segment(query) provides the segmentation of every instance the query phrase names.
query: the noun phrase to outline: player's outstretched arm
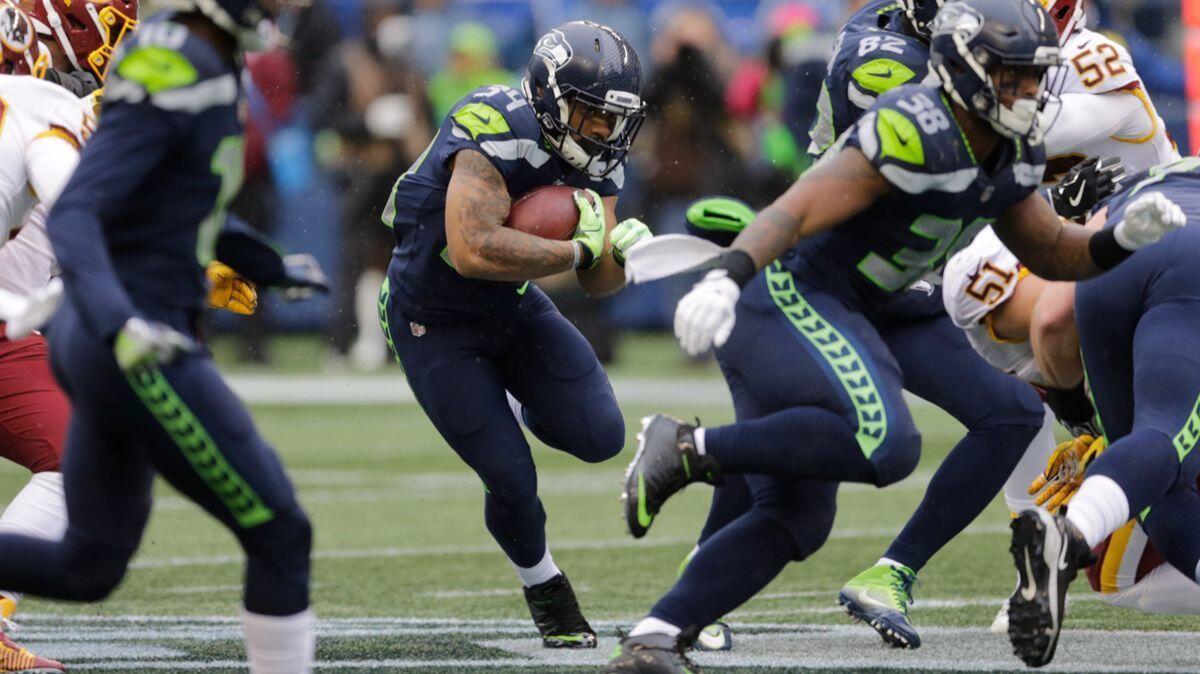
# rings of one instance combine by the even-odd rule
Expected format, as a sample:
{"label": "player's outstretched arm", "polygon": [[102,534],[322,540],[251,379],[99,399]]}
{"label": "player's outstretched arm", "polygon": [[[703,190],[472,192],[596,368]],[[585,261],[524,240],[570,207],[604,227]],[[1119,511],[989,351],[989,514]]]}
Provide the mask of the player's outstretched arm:
{"label": "player's outstretched arm", "polygon": [[500,281],[525,281],[571,270],[576,266],[576,244],[569,241],[557,241],[540,238],[502,226],[512,206],[502,175],[482,154],[473,150],[464,149],[455,154],[445,207],[445,223],[449,257],[458,273],[466,277]]}
{"label": "player's outstretched arm", "polygon": [[764,267],[802,239],[835,227],[865,209],[889,191],[889,183],[860,150],[854,147],[847,147],[823,160],[802,176],[782,195],[766,208],[738,235],[730,248],[744,252],[752,258],[756,271]]}
{"label": "player's outstretched arm", "polygon": [[1138,249],[1156,242],[1168,233],[1186,225],[1186,216],[1180,208],[1159,192],[1149,192],[1132,201],[1125,209],[1122,219],[1115,226],[1097,230],[1069,223],[1059,217],[1041,195],[1034,193],[1008,210],[994,225],[997,235],[1032,272],[1048,280],[1080,280],[1089,278],[1115,266]]}
{"label": "player's outstretched arm", "polygon": [[1048,285],[1039,298],[1032,315],[1030,326],[1030,339],[1036,362],[1047,386],[1057,389],[1067,390],[1079,385],[1083,379],[1083,367],[1080,351],[1079,335],[1074,312],[1075,285],[1068,283],[1053,283]]}

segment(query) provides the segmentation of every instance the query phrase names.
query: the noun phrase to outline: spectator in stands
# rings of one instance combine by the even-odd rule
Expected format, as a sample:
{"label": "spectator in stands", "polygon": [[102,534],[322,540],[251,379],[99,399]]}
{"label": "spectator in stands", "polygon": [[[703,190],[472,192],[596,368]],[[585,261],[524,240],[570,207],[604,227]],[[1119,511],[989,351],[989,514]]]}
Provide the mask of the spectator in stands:
{"label": "spectator in stands", "polygon": [[321,146],[334,148],[325,159],[338,181],[341,214],[340,259],[333,320],[329,330],[333,358],[349,357],[352,366],[366,370],[378,368],[390,359],[377,319],[377,298],[393,245],[392,236],[379,219],[394,182],[421,152],[432,136],[420,77],[406,60],[412,34],[411,18],[402,14],[399,0],[368,0],[365,9],[364,39],[343,43],[326,63],[313,94],[314,122],[323,130]]}
{"label": "spectator in stands", "polygon": [[433,119],[439,122],[445,117],[456,102],[472,90],[482,86],[498,84],[516,86],[519,80],[514,74],[497,66],[497,47],[494,33],[487,25],[476,22],[457,23],[449,32],[448,57],[444,67],[431,78],[427,87],[427,95],[432,107]]}

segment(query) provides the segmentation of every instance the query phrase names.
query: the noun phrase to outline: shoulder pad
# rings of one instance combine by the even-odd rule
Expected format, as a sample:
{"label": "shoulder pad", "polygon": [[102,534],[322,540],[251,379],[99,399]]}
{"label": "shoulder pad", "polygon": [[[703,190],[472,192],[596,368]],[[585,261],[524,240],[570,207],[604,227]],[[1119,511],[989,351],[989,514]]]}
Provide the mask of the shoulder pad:
{"label": "shoulder pad", "polygon": [[519,90],[504,85],[494,85],[477,89],[466,96],[452,109],[450,116],[456,126],[467,132],[473,140],[480,141],[486,136],[502,136],[539,141],[541,137],[540,127],[533,115],[532,108]]}
{"label": "shoulder pad", "polygon": [[971,244],[953,256],[947,264],[943,272],[943,299],[948,315],[956,326],[964,329],[979,324],[987,314],[1011,297],[1024,272],[1016,257],[1002,244],[989,226],[982,230]]}
{"label": "shoulder pad", "polygon": [[190,34],[184,26],[168,21],[157,21],[140,28],[133,40],[119,50],[105,88],[105,100],[139,103],[148,98],[155,107],[184,112],[198,112],[209,107],[232,104],[238,97],[239,89],[236,71],[219,56],[211,46]]}
{"label": "shoulder pad", "polygon": [[1124,46],[1102,33],[1085,29],[1073,34],[1063,49],[1063,66],[1065,80],[1062,85],[1062,93],[1105,93],[1130,87],[1140,83],[1140,78],[1129,54]]}
{"label": "shoulder pad", "polygon": [[923,85],[903,85],[880,96],[869,112],[860,119],[851,139],[890,182],[903,191],[913,194],[934,190],[955,192],[966,188],[978,174],[978,167],[969,161],[964,161],[960,147],[962,143],[956,124],[937,90]]}

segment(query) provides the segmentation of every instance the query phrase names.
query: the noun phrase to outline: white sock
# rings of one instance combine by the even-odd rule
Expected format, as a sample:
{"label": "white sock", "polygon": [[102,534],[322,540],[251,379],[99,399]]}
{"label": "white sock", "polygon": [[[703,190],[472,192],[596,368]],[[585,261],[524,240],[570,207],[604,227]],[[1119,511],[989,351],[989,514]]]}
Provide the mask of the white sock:
{"label": "white sock", "polygon": [[903,568],[908,568],[907,565],[901,563],[895,560],[886,557],[882,557],[874,564],[877,566],[885,566]]}
{"label": "white sock", "polygon": [[693,436],[697,452],[700,455],[706,455],[705,442],[705,428],[701,427],[697,427],[693,432]]}
{"label": "white sock", "polygon": [[[67,517],[62,474],[58,472],[41,472],[33,475],[27,484],[11,501],[0,517],[0,533],[11,533],[31,536],[51,540],[58,540],[62,538],[67,527]],[[15,605],[20,602],[23,593],[3,591],[0,596],[9,600]]]}
{"label": "white sock", "polygon": [[548,547],[542,559],[535,566],[527,568],[521,567],[513,563],[514,568],[518,576],[525,587],[533,587],[548,581],[561,573],[554,561]]}
{"label": "white sock", "polygon": [[376,269],[366,269],[356,281],[354,308],[357,331],[355,340],[350,349],[349,355],[355,368],[365,371],[374,371],[386,364],[389,359],[389,349],[385,336],[379,326],[378,302],[379,296],[379,288],[385,280],[384,273]]}
{"label": "white sock", "polygon": [[315,619],[311,608],[289,616],[269,616],[243,611],[243,629],[250,674],[307,674],[311,672],[315,648]]}
{"label": "white sock", "polygon": [[1089,547],[1093,547],[1129,520],[1129,503],[1126,495],[1120,486],[1108,476],[1096,475],[1087,477],[1069,504],[1066,519],[1080,531]]}
{"label": "white sock", "polygon": [[671,637],[676,637],[682,632],[681,628],[659,619],[651,617],[647,617],[640,621],[626,636],[633,637],[649,634],[665,634]]}
{"label": "white sock", "polygon": [[512,394],[506,391],[506,398],[509,406],[518,424],[524,426],[525,422],[522,403],[515,398]]}
{"label": "white sock", "polygon": [[12,533],[26,535],[51,540],[61,539],[67,529],[67,517],[62,474],[58,472],[41,472],[33,475],[27,484],[11,501],[0,517],[0,533]]}

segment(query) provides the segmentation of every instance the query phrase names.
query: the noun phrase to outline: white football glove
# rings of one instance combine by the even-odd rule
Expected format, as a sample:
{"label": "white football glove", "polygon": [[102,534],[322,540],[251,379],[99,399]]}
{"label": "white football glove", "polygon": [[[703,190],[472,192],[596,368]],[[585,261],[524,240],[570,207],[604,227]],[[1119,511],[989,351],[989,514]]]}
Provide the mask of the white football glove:
{"label": "white football glove", "polygon": [[36,290],[28,296],[22,296],[4,291],[0,291],[0,320],[5,321],[6,336],[11,340],[20,339],[29,335],[42,326],[55,312],[61,303],[64,287],[60,278],[54,277],[46,285]]}
{"label": "white football glove", "polygon": [[690,356],[697,356],[714,347],[720,347],[728,340],[735,323],[735,309],[740,293],[739,285],[730,278],[724,268],[711,271],[699,282],[678,303],[674,319],[674,332],[681,346]]}
{"label": "white football glove", "polygon": [[1116,225],[1113,232],[1114,238],[1121,247],[1129,251],[1134,251],[1158,241],[1168,233],[1184,226],[1187,220],[1186,216],[1180,207],[1160,192],[1151,192],[1138,198],[1126,207],[1123,220]]}

